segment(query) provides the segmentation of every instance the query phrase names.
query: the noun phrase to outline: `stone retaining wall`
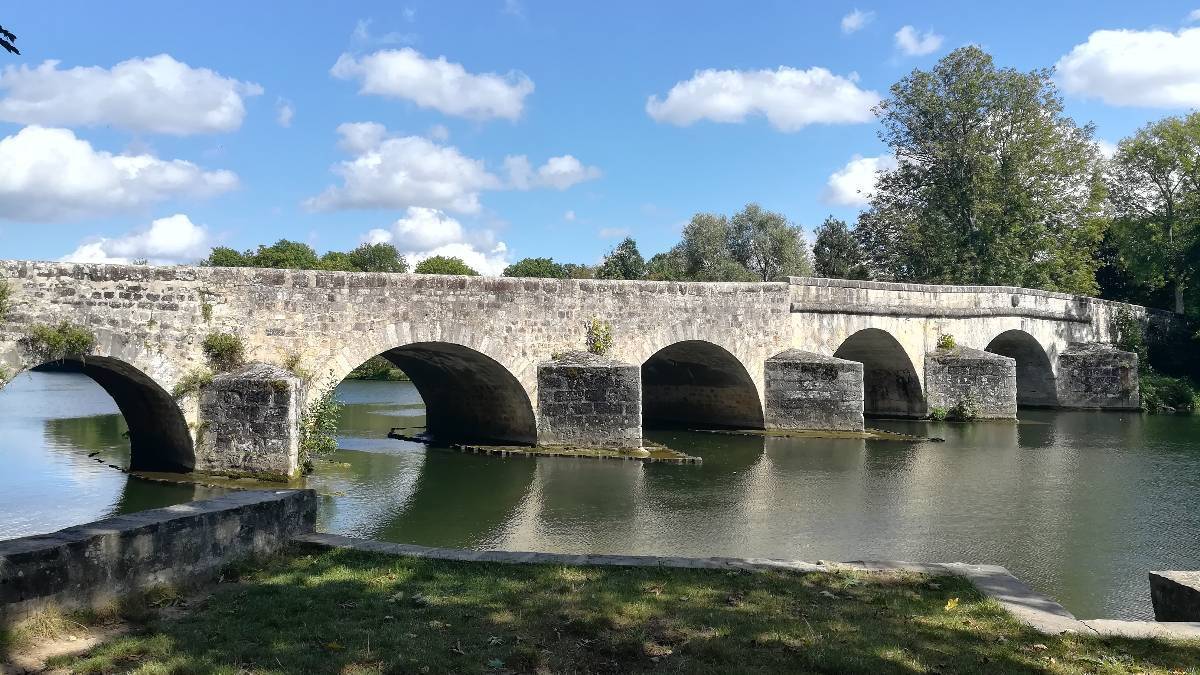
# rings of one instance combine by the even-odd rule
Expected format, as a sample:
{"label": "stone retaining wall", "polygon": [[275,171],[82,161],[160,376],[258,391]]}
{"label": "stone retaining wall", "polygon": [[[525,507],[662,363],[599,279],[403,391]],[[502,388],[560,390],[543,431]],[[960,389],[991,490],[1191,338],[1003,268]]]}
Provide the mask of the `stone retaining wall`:
{"label": "stone retaining wall", "polygon": [[131,593],[163,585],[184,585],[209,578],[233,560],[276,552],[296,536],[314,531],[316,515],[316,493],[311,490],[239,491],[217,498],[113,517],[47,534],[0,541],[0,617],[17,621],[39,611],[52,608],[68,610],[103,606]]}

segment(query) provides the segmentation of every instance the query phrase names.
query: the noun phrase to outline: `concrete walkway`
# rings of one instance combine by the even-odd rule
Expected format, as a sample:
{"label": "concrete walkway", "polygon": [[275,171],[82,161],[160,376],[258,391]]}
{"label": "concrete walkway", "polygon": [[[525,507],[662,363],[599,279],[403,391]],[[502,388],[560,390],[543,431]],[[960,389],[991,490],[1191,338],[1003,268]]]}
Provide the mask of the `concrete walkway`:
{"label": "concrete walkway", "polygon": [[458,561],[587,566],[663,567],[699,569],[733,569],[749,571],[786,570],[805,572],[828,572],[842,570],[855,570],[873,572],[906,571],[938,576],[955,575],[968,579],[986,596],[997,601],[1019,621],[1042,633],[1057,634],[1066,632],[1138,638],[1157,637],[1180,639],[1200,639],[1200,623],[1099,620],[1081,621],[1051,598],[1037,592],[1000,566],[957,563],[914,563],[898,561],[853,561],[837,563],[754,558],[647,556],[592,554],[567,554],[536,552],[484,551],[449,548],[435,548],[354,538],[331,534],[315,533],[295,537],[296,542],[328,548],[345,548],[385,554]]}

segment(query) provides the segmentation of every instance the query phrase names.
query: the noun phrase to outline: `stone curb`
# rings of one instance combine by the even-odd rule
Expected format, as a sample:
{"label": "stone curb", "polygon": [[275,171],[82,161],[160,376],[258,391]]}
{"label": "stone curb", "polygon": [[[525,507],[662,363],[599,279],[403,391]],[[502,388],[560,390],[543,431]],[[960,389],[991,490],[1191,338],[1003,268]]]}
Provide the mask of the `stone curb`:
{"label": "stone curb", "polygon": [[756,558],[648,556],[597,554],[567,554],[536,552],[480,551],[400,544],[321,533],[298,535],[292,541],[327,548],[339,548],[432,559],[520,564],[547,564],[581,566],[662,567],[696,569],[734,569],[746,571],[786,570],[805,572],[827,572],[841,570],[876,572],[902,571],[941,576],[954,575],[968,579],[987,597],[996,601],[1022,623],[1039,632],[1047,634],[1076,633],[1138,638],[1165,637],[1180,639],[1200,639],[1200,623],[1185,623],[1103,620],[1081,621],[1051,598],[1035,591],[1001,566],[958,563],[915,563],[900,561],[853,561],[838,563]]}

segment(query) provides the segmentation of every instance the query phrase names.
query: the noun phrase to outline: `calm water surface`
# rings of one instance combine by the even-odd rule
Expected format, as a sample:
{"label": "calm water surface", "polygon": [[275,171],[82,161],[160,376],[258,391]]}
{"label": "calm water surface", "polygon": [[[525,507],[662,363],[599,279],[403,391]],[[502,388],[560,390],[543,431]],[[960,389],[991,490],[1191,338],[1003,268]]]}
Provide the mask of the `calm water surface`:
{"label": "calm water surface", "polygon": [[[704,458],[702,466],[685,466],[560,459],[509,459],[451,453],[385,438],[390,427],[423,425],[422,399],[408,383],[346,382],[337,391],[345,407],[339,451],[308,480],[321,493],[320,530],[424,545],[575,552],[783,557],[813,560],[887,559],[1000,563],[1082,617],[1150,618],[1148,569],[1200,569],[1200,417],[1144,416],[1124,413],[1022,412],[1020,424],[957,425],[913,422],[875,422],[879,427],[946,438],[946,442],[913,444],[840,440],[760,438],[680,432],[651,433],[653,439]],[[82,375],[34,373],[21,376],[0,393],[0,455],[8,469],[0,474],[0,538],[50,531],[100,517],[211,496],[209,488],[143,482],[107,466],[128,464],[123,422],[106,394]]]}

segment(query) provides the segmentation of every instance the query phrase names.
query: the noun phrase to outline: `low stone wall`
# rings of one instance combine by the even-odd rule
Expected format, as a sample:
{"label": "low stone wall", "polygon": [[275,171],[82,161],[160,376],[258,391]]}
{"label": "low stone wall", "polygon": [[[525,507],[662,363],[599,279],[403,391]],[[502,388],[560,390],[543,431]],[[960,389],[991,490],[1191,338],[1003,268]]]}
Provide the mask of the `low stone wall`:
{"label": "low stone wall", "polygon": [[311,490],[239,491],[217,498],[109,518],[49,534],[0,541],[0,618],[20,620],[38,611],[51,608],[74,609],[102,606],[130,593],[166,584],[184,584],[207,579],[233,560],[271,553],[286,545],[294,536],[314,532],[316,513],[316,493]]}
{"label": "low stone wall", "polygon": [[930,409],[938,408],[949,410],[965,400],[973,400],[977,406],[976,417],[983,419],[1015,419],[1017,410],[1016,365],[1014,359],[975,349],[958,347],[950,349],[940,349],[925,356],[926,397]]}
{"label": "low stone wall", "polygon": [[765,420],[767,429],[863,431],[864,427],[863,404],[863,364],[800,350],[788,350],[767,360],[765,364],[765,383],[766,387]]}

